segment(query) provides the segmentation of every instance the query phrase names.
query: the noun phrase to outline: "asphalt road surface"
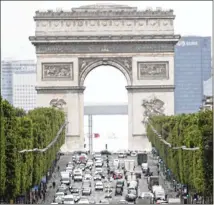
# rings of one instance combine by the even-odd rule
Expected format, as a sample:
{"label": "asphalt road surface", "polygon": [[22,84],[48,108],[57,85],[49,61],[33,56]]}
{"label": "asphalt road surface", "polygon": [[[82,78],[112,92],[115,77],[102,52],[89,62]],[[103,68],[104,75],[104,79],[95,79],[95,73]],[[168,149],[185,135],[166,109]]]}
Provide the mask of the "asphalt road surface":
{"label": "asphalt road surface", "polygon": [[[57,171],[54,173],[52,178],[49,182],[47,187],[48,187],[46,195],[46,199],[44,200],[39,201],[39,204],[49,204],[53,202],[57,188],[61,183],[60,180],[60,172],[66,169],[66,164],[71,161],[72,161],[72,156],[73,155],[70,154],[66,155],[62,155],[58,163],[60,170],[59,172]],[[100,200],[104,199],[106,194],[104,188],[104,191],[95,191],[94,186],[95,184],[93,179],[92,182],[92,192],[91,196],[86,197],[90,200],[96,201],[94,202],[99,204]],[[125,195],[127,194],[127,187],[126,182],[124,187],[123,196],[115,196],[115,190],[116,180],[112,181],[113,185],[112,199],[108,199],[110,204],[111,203],[116,203],[120,200],[125,199]],[[147,180],[142,173],[142,177],[139,181],[139,186],[138,193],[140,194],[143,192],[148,192],[149,190],[148,189]],[[148,158],[148,162],[151,172],[152,170],[155,176],[157,171],[156,161],[154,161],[150,158]],[[75,181],[74,186],[78,188],[81,188],[82,184],[82,182],[76,182]],[[132,159],[136,160],[136,164],[137,164],[137,158],[135,157],[129,157],[125,159],[131,159]],[[52,182],[55,181],[56,185],[55,190],[52,186]],[[113,160],[118,158],[118,156],[116,155],[112,155]],[[92,170],[92,176],[94,176],[94,172]],[[120,159],[120,160],[124,160],[124,159]],[[81,197],[81,192],[80,195]]]}

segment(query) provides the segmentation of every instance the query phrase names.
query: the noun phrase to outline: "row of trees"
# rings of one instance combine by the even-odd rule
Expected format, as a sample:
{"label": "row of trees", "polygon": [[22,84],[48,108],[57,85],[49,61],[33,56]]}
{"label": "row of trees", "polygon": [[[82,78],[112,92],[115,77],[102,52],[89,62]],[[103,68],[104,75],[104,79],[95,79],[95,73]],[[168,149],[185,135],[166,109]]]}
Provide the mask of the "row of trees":
{"label": "row of trees", "polygon": [[64,142],[65,136],[65,129],[61,132],[57,141],[53,146],[45,152],[42,153],[38,152],[28,152],[20,153],[19,151],[26,149],[27,150],[36,148],[43,149],[56,137],[58,131],[65,123],[64,113],[62,111],[51,108],[38,108],[31,111],[27,114],[22,110],[15,108],[6,101],[1,98],[1,125],[0,148],[0,197],[5,197],[8,199],[14,199],[16,196],[27,193],[34,185],[38,185],[41,181],[42,177],[45,176],[52,163],[55,159],[58,151]]}
{"label": "row of trees", "polygon": [[[213,140],[213,111],[208,110],[197,113],[191,114],[186,114],[174,116],[156,116],[150,117],[149,121],[147,124],[147,133],[148,137],[152,144],[158,151],[160,156],[163,160],[166,165],[172,172],[176,180],[183,184],[188,185],[189,189],[195,192],[201,193],[205,196],[212,196],[213,192],[213,146],[212,148]],[[200,147],[198,150],[194,150],[180,149],[181,146],[185,146],[188,148]],[[152,128],[153,128],[162,136],[160,137],[157,136]],[[162,141],[164,140],[171,144],[171,147]]]}

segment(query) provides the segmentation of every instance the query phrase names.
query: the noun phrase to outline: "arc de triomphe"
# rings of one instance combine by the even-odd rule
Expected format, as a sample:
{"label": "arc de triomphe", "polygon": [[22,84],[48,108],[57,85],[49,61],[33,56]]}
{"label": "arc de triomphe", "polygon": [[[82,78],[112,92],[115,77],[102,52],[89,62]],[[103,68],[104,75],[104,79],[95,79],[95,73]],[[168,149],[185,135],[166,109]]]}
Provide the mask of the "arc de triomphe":
{"label": "arc de triomphe", "polygon": [[[105,65],[110,65],[120,70],[124,75],[127,81],[128,101],[128,139],[129,149],[140,149],[145,141],[146,137],[145,125],[142,122],[145,109],[142,105],[143,102],[162,110],[165,114],[174,115],[174,46],[178,41],[181,35],[174,35],[174,15],[172,10],[163,11],[163,9],[138,11],[136,7],[132,7],[119,5],[92,5],[71,9],[71,11],[55,11],[49,10],[45,12],[37,11],[34,19],[36,23],[36,27],[35,36],[31,36],[30,40],[36,48],[37,62],[37,107],[45,107],[53,105],[62,107],[67,114],[68,123],[66,142],[67,148],[71,150],[78,149],[82,149],[84,145],[84,95],[84,81],[89,72],[98,66]],[[160,104],[153,105],[156,101]]]}

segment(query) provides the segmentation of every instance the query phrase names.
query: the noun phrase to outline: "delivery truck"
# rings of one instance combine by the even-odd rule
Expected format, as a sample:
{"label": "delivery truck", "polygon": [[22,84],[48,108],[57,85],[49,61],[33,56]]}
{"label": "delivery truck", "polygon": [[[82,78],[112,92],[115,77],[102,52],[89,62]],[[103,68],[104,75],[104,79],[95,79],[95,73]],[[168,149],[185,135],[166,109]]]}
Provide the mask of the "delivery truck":
{"label": "delivery truck", "polygon": [[135,160],[124,160],[125,166],[125,170],[128,172],[134,172],[135,164]]}

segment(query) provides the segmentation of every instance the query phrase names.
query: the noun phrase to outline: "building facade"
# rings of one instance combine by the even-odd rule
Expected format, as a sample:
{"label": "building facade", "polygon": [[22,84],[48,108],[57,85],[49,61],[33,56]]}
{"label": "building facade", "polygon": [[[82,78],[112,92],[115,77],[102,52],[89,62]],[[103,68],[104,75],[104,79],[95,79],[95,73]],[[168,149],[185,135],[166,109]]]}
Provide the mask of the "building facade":
{"label": "building facade", "polygon": [[[1,62],[1,93],[2,97],[8,101],[9,101],[10,104],[13,104],[13,93],[16,91],[13,91],[13,87],[16,83],[14,85],[13,80],[14,80],[16,76],[20,79],[20,75],[17,73],[13,76],[14,71],[15,72],[23,72],[21,73],[30,72],[36,72],[36,65],[35,61],[31,60],[5,60]],[[29,85],[31,85],[31,79],[28,80]],[[18,95],[17,92],[16,95]]]}
{"label": "building facade", "polygon": [[34,109],[36,106],[36,95],[37,93],[35,89],[36,83],[36,71],[16,71],[14,72],[13,73],[13,81],[12,79],[13,85],[13,104],[15,107],[22,108],[26,111],[28,111]]}
{"label": "building facade", "polygon": [[211,78],[211,37],[205,37],[189,36],[187,37],[182,37],[175,47],[175,114],[188,113],[192,113],[197,112],[202,104],[204,93],[204,82]]}

